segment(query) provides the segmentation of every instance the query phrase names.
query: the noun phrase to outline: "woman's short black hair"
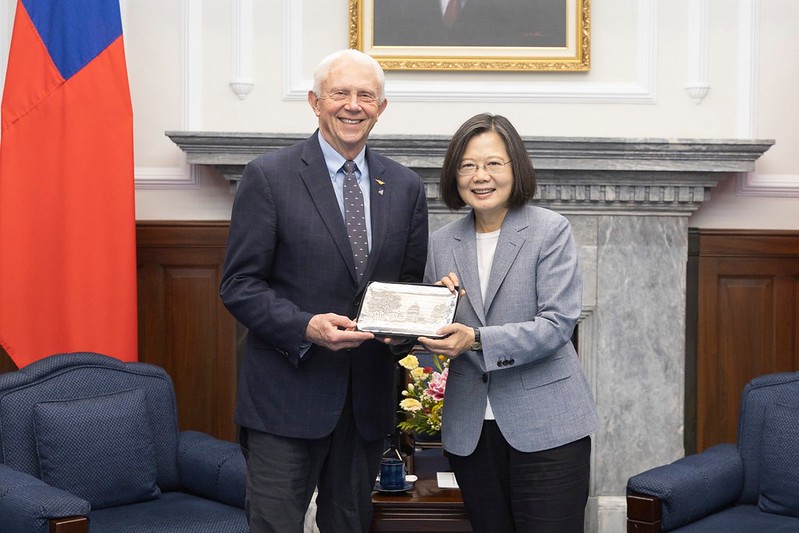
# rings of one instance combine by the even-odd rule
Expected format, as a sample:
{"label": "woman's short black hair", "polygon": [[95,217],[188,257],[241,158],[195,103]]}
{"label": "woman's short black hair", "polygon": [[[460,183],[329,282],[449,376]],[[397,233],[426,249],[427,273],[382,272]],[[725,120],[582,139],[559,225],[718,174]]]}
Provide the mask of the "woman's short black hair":
{"label": "woman's short black hair", "polygon": [[466,205],[458,192],[457,183],[458,176],[457,171],[467,144],[473,137],[488,131],[494,131],[502,138],[511,161],[513,177],[513,185],[507,208],[521,207],[534,198],[536,190],[535,172],[523,141],[514,127],[505,116],[483,113],[474,116],[463,123],[453,136],[448,147],[440,175],[439,193],[443,203],[451,209],[456,210]]}

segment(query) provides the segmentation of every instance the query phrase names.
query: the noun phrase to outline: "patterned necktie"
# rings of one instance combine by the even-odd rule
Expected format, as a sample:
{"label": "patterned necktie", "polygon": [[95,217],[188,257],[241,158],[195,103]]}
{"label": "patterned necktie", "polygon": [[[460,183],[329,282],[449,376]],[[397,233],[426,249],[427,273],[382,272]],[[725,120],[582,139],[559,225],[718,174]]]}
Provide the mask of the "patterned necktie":
{"label": "patterned necktie", "polygon": [[447,27],[451,27],[454,23],[458,16],[460,7],[460,0],[449,0],[445,10],[444,17],[444,22]]}
{"label": "patterned necktie", "polygon": [[363,194],[357,182],[355,172],[357,167],[354,161],[347,160],[343,167],[345,172],[343,192],[345,211],[345,220],[348,234],[352,249],[357,277],[360,279],[364,271],[368,257],[368,243],[364,210]]}

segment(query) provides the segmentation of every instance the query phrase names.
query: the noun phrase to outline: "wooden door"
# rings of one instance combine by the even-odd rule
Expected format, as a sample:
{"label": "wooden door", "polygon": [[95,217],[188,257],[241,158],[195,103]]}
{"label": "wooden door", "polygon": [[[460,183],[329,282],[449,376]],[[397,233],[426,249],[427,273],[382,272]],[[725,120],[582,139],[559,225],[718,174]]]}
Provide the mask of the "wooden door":
{"label": "wooden door", "polygon": [[180,429],[202,431],[226,440],[235,440],[236,430],[233,421],[237,371],[236,342],[236,322],[224,307],[218,294],[221,279],[228,222],[193,223],[181,222],[156,223],[140,222],[137,227],[139,328],[139,352],[141,361],[155,364],[165,369],[172,378],[176,393]]}
{"label": "wooden door", "polygon": [[[799,232],[769,232],[705,230],[691,235],[695,241],[697,286],[696,311],[695,389],[696,451],[701,451],[717,443],[736,442],[738,418],[741,394],[746,383],[756,376],[771,373],[799,370]],[[691,397],[689,384],[687,384],[687,399]]]}

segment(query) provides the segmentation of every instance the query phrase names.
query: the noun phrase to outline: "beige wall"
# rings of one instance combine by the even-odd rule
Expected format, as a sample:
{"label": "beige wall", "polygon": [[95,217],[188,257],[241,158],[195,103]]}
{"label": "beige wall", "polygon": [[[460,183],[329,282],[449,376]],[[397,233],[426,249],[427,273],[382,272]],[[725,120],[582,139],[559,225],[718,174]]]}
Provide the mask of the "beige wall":
{"label": "beige wall", "polygon": [[[799,82],[799,45],[791,23],[799,18],[799,1],[787,0],[594,0],[591,15],[591,71],[586,73],[388,72],[387,79],[389,107],[374,131],[380,134],[450,134],[467,117],[484,110],[507,115],[523,135],[682,138],[773,138],[777,143],[758,161],[756,173],[727,178],[690,220],[690,226],[714,228],[799,229],[799,102],[794,95]],[[164,134],[165,130],[312,132],[316,121],[305,100],[314,65],[323,55],[348,45],[348,0],[122,0],[128,67],[134,107],[138,219],[227,219],[232,200],[227,183],[212,169],[187,167],[181,151]],[[3,63],[6,55],[15,1],[1,0]],[[235,76],[253,83],[251,92],[240,99],[229,86]],[[691,98],[685,86],[705,83],[710,87],[704,99]]]}

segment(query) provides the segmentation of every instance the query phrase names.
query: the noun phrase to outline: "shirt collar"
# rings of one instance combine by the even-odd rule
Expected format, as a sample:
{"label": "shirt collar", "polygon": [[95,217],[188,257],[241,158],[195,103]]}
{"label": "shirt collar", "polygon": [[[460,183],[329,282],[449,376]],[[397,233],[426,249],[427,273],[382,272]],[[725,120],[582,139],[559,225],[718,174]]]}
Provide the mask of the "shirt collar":
{"label": "shirt collar", "polygon": [[[446,9],[448,5],[449,1],[450,0],[440,0],[440,6],[442,15],[446,13]],[[459,6],[461,9],[465,6],[466,0],[459,0]]]}
{"label": "shirt collar", "polygon": [[[320,131],[318,137],[319,142],[331,179],[335,179],[336,175],[341,169],[346,160],[340,153],[338,153],[324,138]],[[366,147],[364,147],[353,160],[356,164],[359,171],[358,176],[363,175],[366,167],[365,160],[365,155]]]}

